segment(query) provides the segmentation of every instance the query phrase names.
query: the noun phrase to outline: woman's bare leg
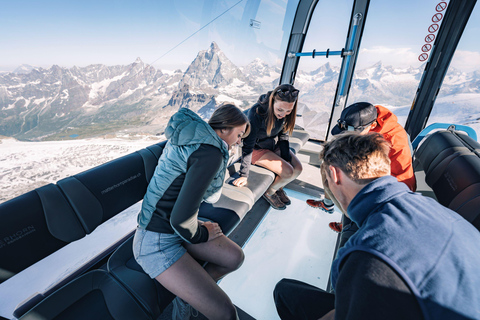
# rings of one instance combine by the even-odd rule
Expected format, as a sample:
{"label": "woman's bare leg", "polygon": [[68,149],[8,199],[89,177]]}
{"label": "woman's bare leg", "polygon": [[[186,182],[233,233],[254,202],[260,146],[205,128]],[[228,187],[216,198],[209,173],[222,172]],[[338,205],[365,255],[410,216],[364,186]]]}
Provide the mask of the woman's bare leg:
{"label": "woman's bare leg", "polygon": [[[242,249],[223,235],[213,240],[199,244],[185,244],[185,246],[190,253],[185,254],[169,268],[156,278],[165,288],[185,301],[203,314],[209,319],[236,319],[236,310],[231,301],[224,291],[216,284],[216,279],[238,268],[243,262],[244,257]],[[193,257],[209,262],[205,270]]]}
{"label": "woman's bare leg", "polygon": [[272,194],[289,183],[294,180],[299,176],[303,169],[301,163],[293,152],[290,152],[292,159],[290,163],[281,158],[279,155],[273,152],[267,152],[254,164],[265,168],[275,173],[276,177],[274,181],[267,191],[267,194]]}
{"label": "woman's bare leg", "polygon": [[208,262],[205,269],[215,281],[217,281],[227,274],[236,270],[243,264],[244,258],[243,250],[231,240],[224,235],[221,236],[210,241],[198,244],[191,244],[185,243],[184,245],[191,256],[197,259]]}

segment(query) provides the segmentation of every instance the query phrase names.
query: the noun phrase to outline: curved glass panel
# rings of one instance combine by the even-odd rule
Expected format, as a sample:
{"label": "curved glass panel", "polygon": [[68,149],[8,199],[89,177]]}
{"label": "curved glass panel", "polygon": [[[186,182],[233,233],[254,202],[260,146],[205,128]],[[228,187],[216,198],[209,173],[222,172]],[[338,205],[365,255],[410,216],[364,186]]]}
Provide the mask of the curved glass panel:
{"label": "curved glass panel", "polygon": [[[34,1],[13,2],[5,3],[0,12],[0,28],[10,31],[0,34],[3,49],[0,53],[0,136],[9,137],[8,153],[1,152],[0,160],[8,166],[0,168],[0,203],[32,189],[87,169],[145,146],[141,141],[153,137],[152,144],[159,139],[170,116],[180,108],[188,107],[208,119],[216,106],[229,101],[243,108],[253,105],[261,94],[272,89],[278,84],[282,63],[298,0],[247,0],[209,1],[179,0],[162,2],[148,1],[86,1],[71,3],[49,0],[40,5]],[[90,143],[82,140],[93,137],[110,140],[139,140],[139,145],[112,154],[111,158],[96,155],[94,150],[80,150],[75,141],[82,145]],[[69,155],[50,157],[48,150],[40,163],[34,154],[26,152],[24,156],[16,155],[12,148],[38,149],[41,144],[20,144],[16,141],[44,141],[71,140]],[[68,156],[78,157],[80,153],[87,156],[84,162],[70,160]]]}
{"label": "curved glass panel", "polygon": [[[54,0],[39,1],[28,0],[4,2],[0,11],[0,29],[10,31],[0,33],[2,48],[0,54],[0,203],[28,191],[96,166],[164,139],[162,135],[170,116],[180,108],[190,108],[205,119],[209,118],[215,107],[227,101],[243,108],[252,106],[261,94],[273,89],[279,82],[280,72],[298,0],[247,0],[205,1],[191,0],[149,1],[143,0],[70,2]],[[36,291],[42,292],[136,227],[138,205],[108,221],[85,238],[75,242],[0,285],[1,296],[10,296],[0,307],[0,316],[11,318],[15,306]],[[37,277],[48,269],[50,277]],[[104,242],[93,240],[97,237],[109,240]],[[73,253],[77,259],[69,259]]]}
{"label": "curved glass panel", "polygon": [[[312,139],[324,140],[334,100],[342,59],[338,55],[327,58],[323,55],[314,57],[308,56],[300,57],[295,81],[295,85],[300,91],[299,106],[297,124],[306,129]],[[313,14],[303,48],[303,52],[325,52],[328,48],[332,51],[341,51],[345,44],[353,2],[349,0],[339,1],[319,1]]]}
{"label": "curved glass panel", "polygon": [[421,56],[428,47],[423,48],[427,44],[426,37],[430,34],[429,29],[432,24],[432,17],[437,13],[436,6],[439,1],[408,1],[394,2],[385,1],[371,3],[368,11],[362,40],[352,84],[348,98],[347,105],[357,102],[364,101],[385,106],[395,113],[399,119],[399,123],[404,126],[425,66],[425,62]]}
{"label": "curved glass panel", "polygon": [[472,127],[480,137],[480,112],[479,108],[480,94],[480,45],[477,39],[480,31],[480,10],[477,4],[473,11],[465,28],[439,92],[427,123],[427,126],[433,123],[444,123],[466,125]]}

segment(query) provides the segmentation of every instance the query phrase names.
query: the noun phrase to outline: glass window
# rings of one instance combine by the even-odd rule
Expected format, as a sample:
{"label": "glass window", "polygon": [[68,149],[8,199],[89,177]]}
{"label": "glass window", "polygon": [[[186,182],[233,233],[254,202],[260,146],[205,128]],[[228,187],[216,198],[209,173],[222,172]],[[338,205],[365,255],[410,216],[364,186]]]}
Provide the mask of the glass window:
{"label": "glass window", "polygon": [[[310,57],[306,56],[300,58],[295,81],[295,86],[300,90],[299,107],[296,123],[308,131],[312,139],[324,140],[334,100],[342,59],[338,56],[332,56],[328,58],[324,56]],[[303,48],[303,52],[325,52],[328,48],[332,51],[339,51],[344,48],[348,30],[353,1],[348,0],[340,1],[319,1],[313,14]]]}
{"label": "glass window", "polygon": [[[0,29],[9,30],[0,34],[1,49],[0,55],[0,203],[46,184],[51,183],[158,142],[171,115],[183,107],[190,108],[205,119],[209,118],[215,107],[224,102],[232,102],[243,109],[252,106],[261,95],[277,85],[298,0],[246,0],[206,1],[190,0],[156,1],[146,0],[104,1],[89,0],[74,2],[51,0],[41,1],[26,0],[5,2],[0,11]],[[8,302],[0,305],[0,316],[11,318],[14,307],[36,291],[42,292],[135,228],[138,205],[99,226],[91,235],[66,247],[1,284],[0,291],[9,296]],[[97,236],[107,241],[96,241]],[[49,276],[37,277],[47,272]]]}
{"label": "glass window", "polygon": [[[243,109],[252,106],[261,94],[273,89],[278,84],[282,63],[298,0],[198,1],[194,0],[154,1],[86,1],[71,3],[50,0],[40,3],[30,0],[6,3],[0,12],[0,28],[10,31],[0,34],[0,41],[5,49],[0,51],[0,137],[9,137],[8,152],[1,153],[0,184],[0,203],[25,192],[82,171],[145,146],[140,140],[153,138],[158,141],[170,116],[181,107],[188,107],[207,120],[217,105],[231,101]],[[138,139],[139,145],[112,152],[110,157],[97,156],[94,150],[75,151],[76,140],[81,145],[98,142],[83,140],[93,138],[111,141]],[[57,152],[54,157],[47,151],[39,158],[25,149],[38,149],[42,144],[37,141],[70,140],[69,152],[63,156]],[[73,162],[67,155],[80,157],[80,153],[89,158],[82,162],[78,157]],[[16,147],[24,149],[21,157],[16,151]],[[25,145],[16,140],[32,142]]]}
{"label": "glass window", "polygon": [[437,13],[436,8],[438,1],[405,1],[395,2],[384,1],[371,3],[368,12],[359,54],[350,92],[348,97],[347,106],[356,102],[365,101],[385,106],[395,113],[399,119],[399,123],[404,126],[426,63],[419,57],[424,53],[422,49],[427,44],[426,37],[430,34],[429,27],[433,24],[432,17]]}
{"label": "glass window", "polygon": [[472,127],[480,137],[479,109],[480,91],[480,45],[477,39],[480,31],[480,10],[477,4],[471,15],[455,52],[428,120],[427,126],[433,123],[444,123],[464,125]]}

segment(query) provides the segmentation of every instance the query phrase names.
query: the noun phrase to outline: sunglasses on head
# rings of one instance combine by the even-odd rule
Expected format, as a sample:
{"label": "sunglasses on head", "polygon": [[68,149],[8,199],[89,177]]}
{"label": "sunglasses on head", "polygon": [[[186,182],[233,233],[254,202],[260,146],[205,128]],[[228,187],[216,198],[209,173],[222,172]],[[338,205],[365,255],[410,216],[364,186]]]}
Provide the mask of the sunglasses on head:
{"label": "sunglasses on head", "polygon": [[299,90],[297,89],[292,90],[285,88],[281,89],[278,89],[276,92],[277,95],[281,98],[285,98],[290,97],[290,96],[295,98],[298,96]]}
{"label": "sunglasses on head", "polygon": [[375,120],[370,123],[363,126],[354,127],[350,125],[347,124],[345,120],[338,119],[337,122],[338,125],[341,130],[350,131],[362,131],[374,122],[375,122]]}

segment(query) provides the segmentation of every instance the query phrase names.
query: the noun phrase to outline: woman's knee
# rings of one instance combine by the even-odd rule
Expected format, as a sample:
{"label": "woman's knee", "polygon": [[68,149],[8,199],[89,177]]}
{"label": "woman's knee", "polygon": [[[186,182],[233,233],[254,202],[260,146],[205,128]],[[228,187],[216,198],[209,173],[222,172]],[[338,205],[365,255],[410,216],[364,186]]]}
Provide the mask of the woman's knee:
{"label": "woman's knee", "polygon": [[235,320],[237,319],[237,312],[235,307],[231,302],[223,305],[222,308],[219,309],[218,319],[222,319]]}
{"label": "woman's knee", "polygon": [[230,258],[228,262],[228,268],[231,270],[229,271],[234,271],[240,268],[244,261],[245,257],[243,250],[239,247],[234,249],[229,256]]}
{"label": "woman's knee", "polygon": [[280,177],[283,179],[291,179],[294,175],[295,170],[294,169],[291,165],[286,165],[282,167],[282,172],[281,170]]}
{"label": "woman's knee", "polygon": [[299,161],[298,164],[294,167],[293,171],[295,172],[293,174],[295,178],[299,176],[302,173],[303,169],[302,165]]}

